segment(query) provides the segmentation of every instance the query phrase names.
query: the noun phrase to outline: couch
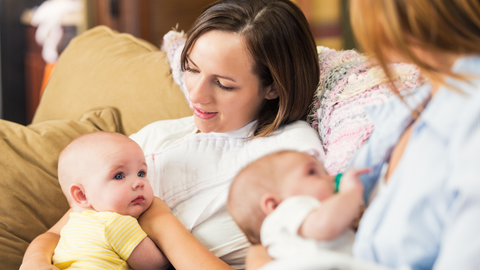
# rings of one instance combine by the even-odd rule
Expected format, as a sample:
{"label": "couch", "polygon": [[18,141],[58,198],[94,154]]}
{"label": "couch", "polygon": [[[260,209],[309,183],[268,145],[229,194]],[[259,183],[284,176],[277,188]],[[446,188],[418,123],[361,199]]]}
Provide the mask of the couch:
{"label": "couch", "polygon": [[[57,180],[57,162],[60,151],[73,139],[83,134],[100,130],[117,132],[129,135],[136,132],[144,126],[154,121],[184,117],[193,114],[181,88],[173,79],[166,52],[156,46],[127,34],[116,33],[103,25],[90,30],[73,39],[60,57],[42,96],[31,125],[25,126],[0,119],[0,268],[8,270],[18,269],[27,246],[35,237],[50,228],[69,208]],[[369,66],[365,57],[353,51],[336,52],[327,48],[319,47],[319,60],[321,65],[320,84],[312,104],[312,112],[308,120],[319,133],[327,154],[326,166],[331,173],[342,171],[353,153],[368,137],[373,127],[363,111],[363,106],[383,102],[391,95],[382,73]],[[395,67],[398,72],[400,89],[410,89],[423,82],[416,69],[404,64],[400,64]]]}

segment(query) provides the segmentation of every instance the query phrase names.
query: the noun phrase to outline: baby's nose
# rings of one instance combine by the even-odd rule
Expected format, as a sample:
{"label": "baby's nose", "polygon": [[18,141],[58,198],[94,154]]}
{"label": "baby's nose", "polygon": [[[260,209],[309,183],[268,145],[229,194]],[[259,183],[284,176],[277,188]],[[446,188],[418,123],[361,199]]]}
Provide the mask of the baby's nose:
{"label": "baby's nose", "polygon": [[143,188],[145,184],[144,183],[142,180],[136,180],[133,185],[133,189]]}

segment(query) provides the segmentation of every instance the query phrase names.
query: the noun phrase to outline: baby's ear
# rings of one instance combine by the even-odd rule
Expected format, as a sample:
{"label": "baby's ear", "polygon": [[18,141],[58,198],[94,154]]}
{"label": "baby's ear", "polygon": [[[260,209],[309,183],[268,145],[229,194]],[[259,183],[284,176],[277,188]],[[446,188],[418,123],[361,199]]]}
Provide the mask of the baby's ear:
{"label": "baby's ear", "polygon": [[265,215],[267,215],[267,216],[274,211],[279,204],[280,204],[281,200],[276,194],[270,193],[267,193],[263,194],[260,200],[260,202],[261,208]]}
{"label": "baby's ear", "polygon": [[87,208],[91,206],[86,195],[84,188],[82,184],[74,183],[76,184],[72,184],[69,191],[70,191],[70,195],[72,199],[72,202],[79,206],[83,208]]}

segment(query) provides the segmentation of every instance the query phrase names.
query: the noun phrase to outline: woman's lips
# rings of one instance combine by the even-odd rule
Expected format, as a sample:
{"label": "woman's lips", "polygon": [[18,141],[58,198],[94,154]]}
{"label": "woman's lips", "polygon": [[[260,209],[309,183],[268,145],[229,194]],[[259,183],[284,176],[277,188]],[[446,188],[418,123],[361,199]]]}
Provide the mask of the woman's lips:
{"label": "woman's lips", "polygon": [[141,195],[139,196],[133,200],[132,201],[133,204],[143,203],[141,202],[145,201],[145,199],[143,195]]}
{"label": "woman's lips", "polygon": [[193,107],[195,116],[196,116],[202,119],[207,120],[212,118],[216,116],[217,114],[217,112],[209,112],[201,110],[195,107]]}

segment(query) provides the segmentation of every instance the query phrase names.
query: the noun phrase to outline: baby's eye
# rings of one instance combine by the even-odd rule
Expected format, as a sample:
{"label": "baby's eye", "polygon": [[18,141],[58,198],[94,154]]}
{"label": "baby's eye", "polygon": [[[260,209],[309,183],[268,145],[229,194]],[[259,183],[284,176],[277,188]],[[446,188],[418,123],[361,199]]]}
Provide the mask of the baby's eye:
{"label": "baby's eye", "polygon": [[312,170],[311,168],[308,172],[308,175],[315,175],[316,174],[316,170],[312,168]]}
{"label": "baby's eye", "polygon": [[143,171],[139,171],[141,172],[138,172],[137,176],[139,177],[143,177],[141,178],[145,177],[146,173]]}
{"label": "baby's eye", "polygon": [[118,180],[120,180],[124,178],[123,174],[121,173],[116,174],[113,178],[113,179]]}

